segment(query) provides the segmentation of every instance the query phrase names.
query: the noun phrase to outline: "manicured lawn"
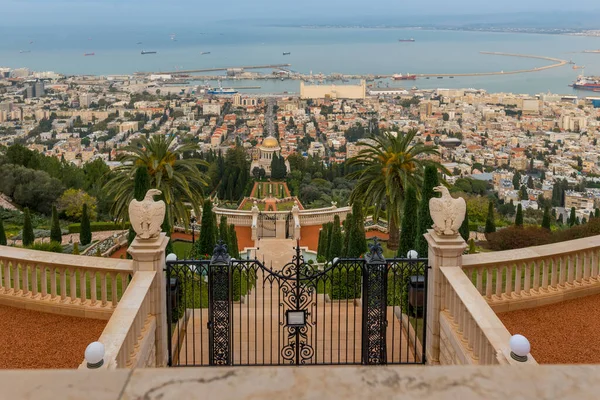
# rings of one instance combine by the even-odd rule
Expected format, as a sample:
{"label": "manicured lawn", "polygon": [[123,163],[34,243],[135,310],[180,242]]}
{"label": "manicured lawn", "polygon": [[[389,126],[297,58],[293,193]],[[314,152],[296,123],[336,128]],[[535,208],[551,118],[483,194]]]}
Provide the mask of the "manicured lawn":
{"label": "manicured lawn", "polygon": [[184,259],[189,259],[192,248],[192,243],[179,240],[174,240],[172,243],[174,252],[177,256],[177,258],[181,260]]}

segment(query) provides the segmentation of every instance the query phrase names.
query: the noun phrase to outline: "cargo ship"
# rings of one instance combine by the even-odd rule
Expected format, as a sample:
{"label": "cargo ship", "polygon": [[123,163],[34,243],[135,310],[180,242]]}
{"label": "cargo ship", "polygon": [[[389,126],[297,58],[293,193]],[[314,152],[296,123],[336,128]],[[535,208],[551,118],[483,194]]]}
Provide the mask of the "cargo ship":
{"label": "cargo ship", "polygon": [[84,53],[84,56],[93,56],[96,54],[93,52],[89,53]]}
{"label": "cargo ship", "polygon": [[142,56],[143,55],[151,54],[155,54],[158,52],[154,51],[141,51]]}
{"label": "cargo ship", "polygon": [[400,39],[397,41],[402,42],[415,42],[415,39],[413,38],[409,38],[411,39]]}
{"label": "cargo ship", "polygon": [[570,85],[573,88],[579,90],[600,91],[600,79],[596,77],[588,77],[580,76],[576,82]]}
{"label": "cargo ship", "polygon": [[209,51],[205,51],[200,53],[202,55],[207,55],[212,53]]}
{"label": "cargo ship", "polygon": [[417,78],[417,76],[413,74],[414,75],[409,74],[405,75],[399,74],[394,74],[391,79],[394,80],[416,80]]}
{"label": "cargo ship", "polygon": [[287,55],[291,55],[291,52],[283,52],[283,55],[286,56]]}
{"label": "cargo ship", "polygon": [[223,88],[219,86],[219,88],[211,88],[207,90],[207,94],[216,95],[231,95],[236,94],[239,92],[238,91],[232,88]]}

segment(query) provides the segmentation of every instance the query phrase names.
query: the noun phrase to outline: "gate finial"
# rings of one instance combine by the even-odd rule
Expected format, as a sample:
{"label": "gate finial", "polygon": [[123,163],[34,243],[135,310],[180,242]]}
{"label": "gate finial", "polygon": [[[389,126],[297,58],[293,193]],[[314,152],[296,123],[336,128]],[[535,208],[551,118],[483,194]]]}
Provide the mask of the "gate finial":
{"label": "gate finial", "polygon": [[378,237],[373,237],[373,243],[369,245],[369,253],[365,257],[367,263],[385,263],[385,259],[383,256],[383,250]]}

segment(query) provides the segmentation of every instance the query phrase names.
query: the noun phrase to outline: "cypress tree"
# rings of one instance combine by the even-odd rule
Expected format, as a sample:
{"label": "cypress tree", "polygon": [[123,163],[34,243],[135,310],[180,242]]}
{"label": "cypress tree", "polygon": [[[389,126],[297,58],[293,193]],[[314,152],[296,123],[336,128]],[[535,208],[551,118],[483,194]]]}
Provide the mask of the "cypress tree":
{"label": "cypress tree", "polygon": [[475,254],[476,252],[476,247],[474,239],[470,239],[469,241],[468,254]]}
{"label": "cypress tree", "polygon": [[[146,165],[137,167],[134,179],[134,197],[137,201],[141,201],[145,198],[146,193],[150,188],[150,179]],[[128,236],[128,243],[131,244],[135,238],[136,234],[133,228],[130,225]]]}
{"label": "cypress tree", "polygon": [[203,208],[199,238],[196,242],[196,256],[212,255],[215,245],[216,230],[214,224],[215,219],[213,216],[211,199],[206,199],[204,203]]}
{"label": "cypress tree", "polygon": [[335,215],[331,233],[329,248],[328,252],[330,260],[336,257],[341,257],[342,255],[341,253],[343,244],[343,240],[342,236],[341,229],[340,219],[338,215]]}
{"label": "cypress tree", "polygon": [[163,222],[161,226],[162,232],[165,232],[169,240],[166,247],[165,252],[166,254],[170,254],[174,252],[174,251],[171,239],[170,239],[172,231],[171,221],[172,221],[170,212],[168,207],[167,207],[165,215]]}
{"label": "cypress tree", "polygon": [[79,243],[77,242],[76,241],[73,245],[73,249],[72,254],[74,255],[78,255],[80,254],[79,249]]}
{"label": "cypress tree", "polygon": [[549,230],[551,229],[551,223],[549,207],[547,205],[544,210],[543,218],[542,223],[542,228]]}
{"label": "cypress tree", "polygon": [[514,187],[514,190],[518,190],[520,186],[521,175],[518,171],[514,174],[512,182]]}
{"label": "cypress tree", "polygon": [[87,204],[84,203],[83,206],[81,223],[80,238],[80,243],[85,246],[92,242],[92,234],[91,230],[89,217],[88,213]]}
{"label": "cypress tree", "polygon": [[24,246],[31,246],[34,242],[35,238],[31,221],[30,213],[29,208],[25,208],[24,213],[24,219],[23,228],[22,241]]}
{"label": "cypress tree", "polygon": [[564,222],[563,214],[561,213],[558,218],[558,221],[559,225],[562,225]]}
{"label": "cypress tree", "polygon": [[239,251],[237,238],[237,234],[235,230],[235,225],[230,223],[229,228],[229,233],[228,235],[230,243],[229,252],[230,256],[234,258],[238,258],[239,256]]}
{"label": "cypress tree", "polygon": [[439,185],[438,174],[435,166],[428,165],[425,169],[423,186],[421,192],[421,200],[419,205],[418,220],[418,229],[416,235],[416,241],[415,250],[421,255],[427,254],[428,250],[428,245],[424,236],[427,232],[428,229],[431,229],[433,222],[430,215],[429,202],[431,198],[435,197],[434,188]]}
{"label": "cypress tree", "polygon": [[347,258],[348,254],[348,250],[349,240],[351,235],[351,231],[353,228],[352,223],[353,225],[353,218],[352,213],[348,213],[350,214],[347,214],[346,218],[343,224],[344,229],[343,238],[342,256]]}
{"label": "cypress tree", "polygon": [[494,215],[494,205],[493,201],[489,201],[488,211],[487,220],[486,218],[485,233],[487,234],[491,233],[496,232],[495,220]]}
{"label": "cypress tree", "polygon": [[522,206],[520,202],[517,207],[517,210],[515,220],[515,226],[518,227],[522,227],[523,225],[523,215]]}
{"label": "cypress tree", "polygon": [[323,256],[327,261],[329,258],[329,246],[332,229],[332,223],[327,223],[322,227],[324,228],[323,247]]}
{"label": "cypress tree", "polygon": [[58,214],[55,206],[52,206],[51,228],[50,235],[51,242],[55,242],[62,243],[62,234],[59,223]]}
{"label": "cypress tree", "polygon": [[598,208],[596,208],[594,213],[594,217],[597,218],[599,218],[600,216],[600,209]]}
{"label": "cypress tree", "polygon": [[400,242],[398,252],[398,257],[406,257],[408,252],[415,249],[415,245],[417,232],[417,207],[418,207],[416,191],[411,185],[407,190],[405,194],[404,206],[402,220]]}
{"label": "cypress tree", "polygon": [[[459,232],[464,241],[468,241],[470,236],[469,219],[468,212],[468,208],[465,213],[465,218],[459,229]],[[424,256],[427,253],[423,253]]]}
{"label": "cypress tree", "polygon": [[228,250],[230,248],[229,235],[228,236],[229,231],[227,221],[227,217],[223,214],[220,218],[220,220],[218,232],[219,236],[219,240],[221,240],[228,246]]}
{"label": "cypress tree", "polygon": [[354,258],[357,257],[361,257],[367,250],[367,241],[364,226],[364,218],[362,206],[362,202],[358,201],[355,201],[352,206],[352,221],[350,228],[350,236],[348,240],[347,251],[346,256]]}
{"label": "cypress tree", "polygon": [[1,217],[0,220],[0,245],[7,245],[7,240],[3,224],[3,221]]}
{"label": "cypress tree", "polygon": [[571,226],[571,227],[575,225],[577,220],[576,214],[576,210],[574,206],[573,208],[572,206],[569,219],[569,226]]}
{"label": "cypress tree", "polygon": [[323,248],[323,234],[324,230],[322,226],[319,232],[318,244],[317,251],[317,258],[321,257],[322,256]]}

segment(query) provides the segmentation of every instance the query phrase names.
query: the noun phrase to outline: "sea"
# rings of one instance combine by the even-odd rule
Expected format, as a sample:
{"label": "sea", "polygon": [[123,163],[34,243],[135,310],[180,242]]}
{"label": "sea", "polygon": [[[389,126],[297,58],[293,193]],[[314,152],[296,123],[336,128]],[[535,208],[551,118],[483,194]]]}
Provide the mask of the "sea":
{"label": "sea", "polygon": [[[97,25],[93,22],[88,26],[34,26],[21,29],[0,26],[0,67],[26,67],[36,71],[52,71],[69,75],[111,75],[195,69],[280,64],[291,64],[290,70],[303,73],[386,74],[443,74],[520,70],[551,64],[543,60],[480,54],[481,51],[527,54],[571,60],[578,66],[585,66],[585,70],[575,69],[570,65],[538,72],[511,75],[420,79],[406,82],[383,80],[375,83],[381,87],[404,88],[478,88],[491,92],[576,94],[589,97],[593,92],[576,91],[569,87],[584,70],[586,75],[600,75],[600,54],[583,53],[584,50],[600,49],[600,37],[536,34],[377,28],[318,28],[263,26],[241,23],[212,23],[199,22],[197,26],[115,26]],[[222,86],[260,86],[260,89],[240,90],[245,93],[298,93],[300,82],[292,80],[257,80],[249,81],[222,82]],[[413,37],[415,42],[398,42]],[[143,50],[158,53],[142,55]]]}

